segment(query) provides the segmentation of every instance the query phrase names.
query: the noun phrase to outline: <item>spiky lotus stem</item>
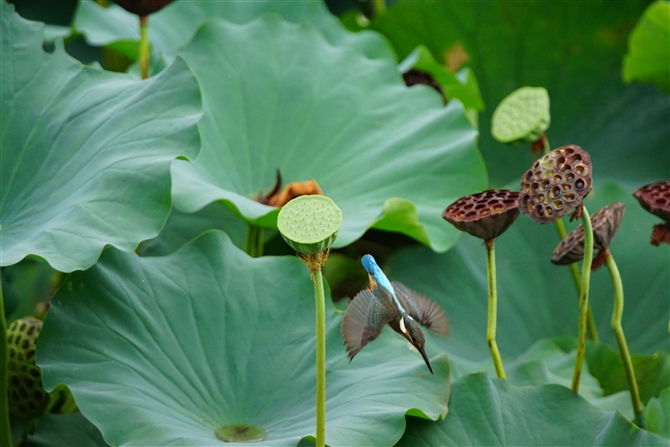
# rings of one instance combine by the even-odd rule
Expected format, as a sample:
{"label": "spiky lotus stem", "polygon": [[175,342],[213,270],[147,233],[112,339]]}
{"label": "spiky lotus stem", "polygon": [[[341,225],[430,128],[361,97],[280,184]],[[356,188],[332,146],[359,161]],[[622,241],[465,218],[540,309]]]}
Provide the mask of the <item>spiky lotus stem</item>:
{"label": "spiky lotus stem", "polygon": [[497,304],[496,266],[495,265],[495,239],[485,240],[485,244],[487,251],[488,296],[489,298],[488,305],[487,338],[487,343],[491,352],[494,364],[498,377],[502,379],[506,378],[502,362],[496,341]]}
{"label": "spiky lotus stem", "polygon": [[589,305],[588,301],[591,269],[593,254],[593,233],[590,216],[585,206],[583,206],[581,219],[584,230],[584,255],[581,275],[579,316],[578,337],[577,352],[575,365],[572,382],[572,390],[578,394],[586,348],[587,317]]}
{"label": "spiky lotus stem", "polygon": [[642,411],[643,407],[641,402],[632,361],[630,355],[622,326],[622,317],[624,305],[624,298],[622,281],[619,271],[612,255],[610,254],[605,261],[611,275],[614,293],[614,308],[611,323],[619,348],[624,366],[630,390],[633,409],[635,414],[635,419],[637,424],[640,428],[644,428],[643,424]]}

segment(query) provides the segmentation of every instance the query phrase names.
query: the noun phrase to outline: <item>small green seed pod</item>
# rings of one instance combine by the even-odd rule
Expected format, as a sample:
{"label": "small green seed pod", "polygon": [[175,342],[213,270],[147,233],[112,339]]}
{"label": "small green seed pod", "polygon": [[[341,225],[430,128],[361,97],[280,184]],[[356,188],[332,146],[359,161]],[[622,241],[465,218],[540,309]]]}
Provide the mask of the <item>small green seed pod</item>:
{"label": "small green seed pod", "polygon": [[300,253],[308,255],[315,254],[327,250],[335,240],[342,221],[342,212],[329,197],[316,195],[306,195],[295,198],[283,206],[278,216],[278,228],[286,243]]}
{"label": "small green seed pod", "polygon": [[11,324],[7,332],[7,336],[9,351],[8,367],[9,377],[8,391],[10,412],[26,419],[31,419],[41,415],[45,410],[50,400],[50,395],[43,389],[41,371],[35,362],[36,343],[42,327],[42,322],[32,317],[16,320]]}
{"label": "small green seed pod", "polygon": [[549,97],[547,91],[541,87],[523,87],[516,90],[502,100],[494,112],[492,118],[492,134],[495,139],[503,143],[526,142],[535,142],[549,126],[550,122]]}

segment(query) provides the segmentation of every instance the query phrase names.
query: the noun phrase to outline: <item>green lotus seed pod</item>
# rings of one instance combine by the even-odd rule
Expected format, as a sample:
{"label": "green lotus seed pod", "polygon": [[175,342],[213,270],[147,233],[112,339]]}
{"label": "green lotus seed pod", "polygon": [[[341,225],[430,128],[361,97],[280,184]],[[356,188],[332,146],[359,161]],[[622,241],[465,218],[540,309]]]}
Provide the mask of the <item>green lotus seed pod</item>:
{"label": "green lotus seed pod", "polygon": [[304,195],[289,201],[281,210],[278,216],[278,228],[285,241],[298,252],[309,255],[321,252],[329,248],[335,240],[342,221],[342,215],[341,211],[330,198],[318,195]]}
{"label": "green lotus seed pod", "polygon": [[501,101],[492,116],[492,134],[495,139],[503,143],[524,142],[535,142],[549,126],[550,122],[549,97],[545,88],[523,87],[513,92]]}
{"label": "green lotus seed pod", "polygon": [[9,352],[8,366],[9,378],[8,391],[10,412],[26,419],[34,418],[42,414],[50,401],[50,395],[43,389],[41,371],[35,362],[36,343],[42,327],[42,322],[32,317],[27,317],[13,322],[7,332]]}

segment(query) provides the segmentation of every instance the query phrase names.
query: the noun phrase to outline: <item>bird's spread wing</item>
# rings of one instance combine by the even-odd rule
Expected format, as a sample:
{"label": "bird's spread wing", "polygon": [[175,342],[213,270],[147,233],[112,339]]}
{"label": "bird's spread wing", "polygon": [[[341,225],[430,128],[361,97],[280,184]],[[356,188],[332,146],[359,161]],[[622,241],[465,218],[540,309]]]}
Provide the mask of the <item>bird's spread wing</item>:
{"label": "bird's spread wing", "polygon": [[444,336],[448,335],[450,331],[449,323],[446,315],[439,305],[427,297],[412,290],[397,281],[393,281],[392,283],[397,297],[409,315],[433,332],[439,335]]}
{"label": "bird's spread wing", "polygon": [[348,307],[345,315],[342,321],[341,331],[347,351],[350,360],[368,343],[379,336],[388,321],[384,314],[384,310],[381,304],[370,291],[366,289],[358,293]]}

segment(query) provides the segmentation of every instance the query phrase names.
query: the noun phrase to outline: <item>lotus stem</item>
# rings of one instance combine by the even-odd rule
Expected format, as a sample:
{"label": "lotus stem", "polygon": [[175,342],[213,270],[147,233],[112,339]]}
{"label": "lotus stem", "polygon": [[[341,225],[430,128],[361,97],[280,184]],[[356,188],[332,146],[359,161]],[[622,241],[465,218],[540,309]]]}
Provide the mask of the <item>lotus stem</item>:
{"label": "lotus stem", "polygon": [[247,236],[245,244],[245,251],[249,256],[254,257],[260,257],[263,255],[264,243],[264,233],[263,229],[255,225],[249,225]]}
{"label": "lotus stem", "polygon": [[150,53],[149,49],[148,26],[148,16],[140,16],[140,37],[139,58],[140,70],[142,79],[147,79],[149,76],[149,67]]}
{"label": "lotus stem", "polygon": [[4,301],[2,291],[1,278],[0,281],[0,447],[11,447],[12,443],[10,422],[9,415],[8,390],[8,361],[9,349],[7,337],[7,326],[4,307]]}
{"label": "lotus stem", "polygon": [[376,16],[381,14],[385,12],[386,10],[386,5],[385,0],[373,0],[374,10],[374,15]]}
{"label": "lotus stem", "polygon": [[[594,341],[599,341],[599,337],[597,331],[597,327],[593,315],[591,307],[589,302],[587,310],[587,321],[590,338]],[[578,268],[576,263],[571,263],[569,267],[579,296],[581,279]],[[554,221],[561,242],[568,235],[562,218]],[[542,136],[542,138],[544,145],[543,154],[547,154],[550,150],[550,146],[545,132]]]}
{"label": "lotus stem", "polygon": [[[589,335],[592,341],[599,341],[599,337],[597,331],[597,327],[593,315],[591,307],[589,302],[587,310],[587,320]],[[581,279],[579,271],[576,263],[571,263],[569,267],[578,293],[579,295]],[[555,225],[561,241],[566,238],[567,234],[562,218],[555,221]]]}
{"label": "lotus stem", "polygon": [[326,389],[326,357],[325,300],[322,273],[320,269],[312,273],[315,290],[316,310],[316,368],[317,372],[316,379],[316,447],[325,447],[325,411]]}
{"label": "lotus stem", "polygon": [[485,240],[487,252],[488,293],[489,297],[487,331],[487,343],[491,352],[496,371],[499,378],[504,379],[506,378],[502,362],[495,338],[496,334],[497,308],[497,293],[496,278],[495,255],[495,239]]}
{"label": "lotus stem", "polygon": [[580,292],[579,301],[579,315],[578,338],[577,353],[572,382],[572,390],[578,394],[586,348],[586,341],[589,287],[590,283],[590,277],[593,255],[593,234],[590,216],[585,206],[582,205],[583,209],[581,218],[584,231],[584,255],[582,267]]}
{"label": "lotus stem", "polygon": [[611,275],[614,293],[614,308],[611,323],[617,341],[628,380],[636,423],[640,428],[644,428],[643,424],[642,411],[643,407],[640,398],[634,370],[627,344],[622,327],[622,317],[624,305],[624,298],[622,282],[619,271],[611,253],[606,259],[606,263]]}

